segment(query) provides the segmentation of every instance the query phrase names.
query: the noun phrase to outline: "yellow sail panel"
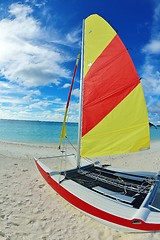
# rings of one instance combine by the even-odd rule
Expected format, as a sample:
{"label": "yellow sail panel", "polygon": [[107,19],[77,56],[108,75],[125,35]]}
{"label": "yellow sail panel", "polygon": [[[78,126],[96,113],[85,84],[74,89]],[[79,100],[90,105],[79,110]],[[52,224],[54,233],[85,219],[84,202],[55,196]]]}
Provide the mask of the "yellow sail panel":
{"label": "yellow sail panel", "polygon": [[[148,114],[146,109],[146,105],[141,84],[138,84],[136,88],[118,105],[98,124],[90,131],[82,137],[81,146],[81,157],[89,157],[110,155],[127,153],[130,152],[136,152],[150,147],[150,139],[148,119]],[[136,100],[139,104],[135,104]]]}
{"label": "yellow sail panel", "polygon": [[97,58],[112,40],[115,37],[116,33],[110,25],[102,18],[96,14],[89,16],[85,21],[84,40],[84,72],[83,70],[84,77],[94,62]]}

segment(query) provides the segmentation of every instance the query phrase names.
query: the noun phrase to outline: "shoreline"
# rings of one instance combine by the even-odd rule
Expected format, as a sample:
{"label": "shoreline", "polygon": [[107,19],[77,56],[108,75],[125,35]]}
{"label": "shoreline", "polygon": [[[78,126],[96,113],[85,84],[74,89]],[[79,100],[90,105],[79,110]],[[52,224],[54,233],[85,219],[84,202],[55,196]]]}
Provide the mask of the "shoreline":
{"label": "shoreline", "polygon": [[[54,143],[48,142],[50,143],[44,142],[23,142],[15,141],[11,141],[0,139],[0,145],[1,143],[12,144],[23,145],[27,145],[32,146],[30,145],[37,146],[55,146],[53,147],[57,146],[58,148],[59,143],[57,142],[58,143]],[[159,142],[160,142],[160,139],[154,139],[150,141],[151,145],[154,143]],[[70,146],[71,146],[70,143],[65,143],[65,145]],[[73,142],[73,146],[75,146],[78,144],[74,143]]]}
{"label": "shoreline", "polygon": [[[151,239],[158,240],[160,239],[160,233],[146,233],[136,234],[119,232],[104,225],[81,213],[81,212],[74,208],[62,198],[46,183],[39,173],[33,161],[34,157],[51,156],[59,153],[57,145],[46,145],[4,142],[0,141],[0,183],[2,187],[0,189],[0,239],[5,240],[53,240],[60,239],[70,240],[74,238],[78,240],[129,240],[142,239],[147,240]],[[160,170],[160,141],[152,141],[150,150],[131,154],[108,156],[101,160],[107,163],[111,163],[113,167],[124,168],[129,168],[135,170],[158,171]],[[52,167],[53,167],[53,163],[49,161]],[[96,160],[100,160],[100,158],[96,158]]]}
{"label": "shoreline", "polygon": [[[59,143],[51,143],[35,142],[24,142],[12,141],[0,140],[0,144],[6,144],[17,145],[21,145],[35,147],[48,147],[57,148],[58,150]],[[72,144],[66,143],[65,142],[65,146],[70,147],[68,148],[72,147],[72,145],[76,148],[77,144],[74,143],[71,145]]]}

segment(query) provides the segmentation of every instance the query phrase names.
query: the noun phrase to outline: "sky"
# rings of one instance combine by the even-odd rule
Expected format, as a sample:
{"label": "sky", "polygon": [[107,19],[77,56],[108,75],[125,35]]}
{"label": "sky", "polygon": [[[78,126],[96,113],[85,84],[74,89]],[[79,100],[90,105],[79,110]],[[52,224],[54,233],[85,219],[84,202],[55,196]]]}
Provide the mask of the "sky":
{"label": "sky", "polygon": [[[22,1],[4,0],[0,0],[0,119],[38,120],[43,121],[62,121],[64,114],[69,88],[71,81],[76,58],[81,49],[81,37],[82,21],[91,14],[97,13],[110,23],[111,25],[118,33],[123,42],[128,49],[136,68],[142,83],[147,104],[150,121],[155,124],[160,123],[160,21],[160,0],[154,0],[82,0],[26,0]],[[80,70],[78,69],[75,81],[68,121],[74,122],[78,122],[79,100],[79,88]]]}

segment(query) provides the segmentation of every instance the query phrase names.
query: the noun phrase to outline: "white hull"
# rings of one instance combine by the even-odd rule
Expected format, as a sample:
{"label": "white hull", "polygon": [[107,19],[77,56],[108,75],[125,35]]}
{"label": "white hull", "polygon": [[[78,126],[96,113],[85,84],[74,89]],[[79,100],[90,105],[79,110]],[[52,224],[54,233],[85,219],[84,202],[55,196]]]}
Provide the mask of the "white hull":
{"label": "white hull", "polygon": [[[137,232],[160,231],[160,212],[154,211],[149,206],[151,199],[153,199],[153,195],[152,191],[154,187],[152,187],[140,207],[136,208],[129,204],[127,204],[120,199],[118,194],[116,199],[110,198],[105,195],[93,190],[98,188],[90,189],[70,179],[64,178],[59,184],[60,177],[59,172],[53,171],[47,167],[41,162],[36,160],[36,164],[40,172],[50,186],[64,198],[72,205],[91,217],[110,227],[114,228],[121,231],[132,232]],[[123,196],[125,201],[130,201],[131,197]],[[148,173],[142,173],[141,177],[142,176],[148,176]],[[151,176],[154,173],[150,173]]]}

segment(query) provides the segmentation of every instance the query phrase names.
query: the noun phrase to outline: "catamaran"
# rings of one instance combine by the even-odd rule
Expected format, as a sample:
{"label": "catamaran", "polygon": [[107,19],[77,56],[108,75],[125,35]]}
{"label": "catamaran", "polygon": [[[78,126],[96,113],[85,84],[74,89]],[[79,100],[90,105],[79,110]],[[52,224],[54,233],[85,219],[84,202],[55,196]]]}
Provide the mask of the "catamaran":
{"label": "catamaran", "polygon": [[[125,171],[101,164],[100,162],[88,162],[87,159],[90,158],[142,151],[150,148],[150,137],[148,115],[141,82],[127,49],[122,42],[115,30],[101,17],[96,14],[92,14],[83,21],[81,60],[80,95],[80,103],[77,152],[76,157],[76,166],[68,170],[60,170],[51,169],[44,164],[43,158],[35,159],[35,163],[41,174],[51,187],[60,195],[76,208],[104,224],[122,231],[135,232],[160,231],[160,173],[151,172]],[[65,112],[59,148],[61,148],[61,144],[66,135],[66,120],[74,79],[78,65],[79,56],[78,56],[75,67]],[[67,154],[65,159],[72,159],[71,154]]]}

